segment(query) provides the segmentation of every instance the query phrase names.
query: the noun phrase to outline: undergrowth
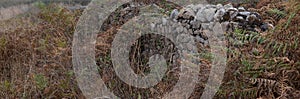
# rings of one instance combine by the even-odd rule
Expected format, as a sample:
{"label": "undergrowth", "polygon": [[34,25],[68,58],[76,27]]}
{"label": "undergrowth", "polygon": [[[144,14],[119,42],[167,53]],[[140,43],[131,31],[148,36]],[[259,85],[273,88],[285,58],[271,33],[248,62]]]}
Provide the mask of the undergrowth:
{"label": "undergrowth", "polygon": [[[41,11],[38,13],[30,13],[26,16],[18,17],[12,19],[8,21],[3,21],[7,23],[5,25],[16,24],[27,27],[16,27],[8,29],[0,34],[0,54],[1,52],[0,61],[0,97],[5,98],[75,98],[82,97],[80,90],[76,87],[71,86],[77,86],[74,76],[68,72],[72,72],[71,55],[71,45],[74,29],[79,16],[81,15],[81,11],[70,11],[61,6],[53,4],[54,5],[41,5]],[[21,18],[22,21],[20,22],[18,18]]]}
{"label": "undergrowth", "polygon": [[[38,13],[12,19],[8,21],[4,21],[7,25],[12,24],[16,24],[20,27],[10,28],[5,31],[0,31],[0,97],[9,98],[84,98],[76,83],[71,61],[71,52],[72,38],[76,23],[82,11],[70,11],[63,7],[58,5],[44,5],[40,2],[35,4],[42,10]],[[287,2],[283,2],[279,0],[268,5],[260,9],[251,9],[259,12],[266,21],[275,25],[275,29],[260,33],[241,30],[237,29],[232,33],[228,33],[228,64],[222,86],[214,98],[242,98],[249,99],[261,98],[265,99],[274,98],[290,98],[299,99],[300,87],[300,60],[300,39],[300,30],[299,25],[300,21],[299,10],[300,8],[299,1],[291,0]],[[116,79],[113,69],[107,69],[111,71],[101,71],[102,79],[108,84],[106,85],[120,95],[126,91],[126,94],[137,98],[150,97],[149,95],[162,96],[163,92],[170,90],[175,83],[178,76],[175,69],[169,74],[169,78],[164,79],[167,84],[161,83],[151,90],[141,89],[135,89],[130,86],[125,86],[120,80]],[[111,45],[109,44],[113,39],[115,28],[110,28],[97,39],[103,42],[97,42],[96,51],[98,56],[101,55],[106,57],[97,57],[97,64],[103,69],[110,68],[111,64],[110,49]],[[202,63],[200,76],[203,77],[208,75],[212,57],[211,53],[204,52],[199,54]],[[201,83],[197,84],[195,91],[191,98],[198,98],[203,91],[205,79],[203,78]],[[130,58],[138,65],[145,65],[147,61],[135,59],[134,55]],[[135,72],[147,71],[147,68],[137,68]],[[143,46],[143,44],[136,43],[136,46]],[[123,89],[118,87],[123,85]],[[139,51],[138,47],[134,50]]]}
{"label": "undergrowth", "polygon": [[[300,78],[299,51],[299,41],[300,33],[298,25],[300,18],[298,17],[300,12],[299,9],[299,1],[293,1],[286,2],[281,3],[286,8],[282,11],[275,8],[270,8],[270,10],[264,10],[267,14],[274,19],[279,20],[278,24],[276,24],[276,28],[267,32],[261,33],[250,32],[250,31],[237,30],[233,32],[233,36],[229,37],[230,44],[237,51],[242,54],[240,55],[241,56],[228,60],[234,62],[227,67],[232,70],[226,72],[234,74],[225,80],[225,82],[219,91],[217,96],[224,98],[230,97],[248,99],[248,98],[255,99],[255,98],[266,99],[276,98],[283,99],[294,99],[299,98],[300,86],[299,88],[300,83],[299,78]],[[229,52],[229,54],[234,55],[234,53]],[[228,76],[229,74],[225,74]],[[234,43],[239,42],[241,43]]]}

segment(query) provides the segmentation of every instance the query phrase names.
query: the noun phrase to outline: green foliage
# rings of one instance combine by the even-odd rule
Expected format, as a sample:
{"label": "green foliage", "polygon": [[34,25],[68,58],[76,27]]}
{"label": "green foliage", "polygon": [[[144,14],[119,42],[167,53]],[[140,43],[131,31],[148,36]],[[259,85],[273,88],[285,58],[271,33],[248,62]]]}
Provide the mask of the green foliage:
{"label": "green foliage", "polygon": [[265,42],[266,40],[266,39],[262,37],[258,37],[257,44],[261,44]]}
{"label": "green foliage", "polygon": [[36,74],[38,75],[34,75],[34,80],[37,87],[37,88],[41,90],[47,87],[48,83],[48,82],[45,76],[41,74]]}
{"label": "green foliage", "polygon": [[294,46],[293,47],[294,49],[298,49],[298,45],[300,42],[299,43],[299,38],[296,38],[294,41]]}
{"label": "green foliage", "polygon": [[245,89],[237,93],[240,95],[237,95],[243,98],[247,98],[252,99],[256,97],[257,97],[257,89],[255,88],[247,88],[249,89]]}
{"label": "green foliage", "polygon": [[248,43],[252,43],[255,44],[256,42],[256,45],[262,44],[267,42],[268,40],[267,38],[263,37],[258,33],[256,32],[248,31],[240,29],[235,29],[233,33],[233,37],[229,37],[229,41],[233,43],[235,45],[243,45]]}
{"label": "green foliage", "polygon": [[286,16],[286,12],[282,11],[278,9],[272,9],[267,12],[269,13],[277,16],[277,18],[284,18]]}
{"label": "green foliage", "polygon": [[234,30],[234,33],[237,34],[245,34],[245,30],[241,29],[238,29],[238,28]]}
{"label": "green foliage", "polygon": [[0,48],[4,48],[6,46],[7,42],[6,38],[3,36],[0,38]]}
{"label": "green foliage", "polygon": [[48,41],[44,39],[40,39],[39,41],[40,47],[39,45],[38,50],[43,51],[45,51],[47,47]]}
{"label": "green foliage", "polygon": [[59,87],[63,89],[67,89],[70,88],[70,84],[72,80],[72,78],[74,75],[74,71],[72,70],[68,71],[65,73],[66,77],[65,75],[66,78],[60,81],[61,83],[60,82]]}
{"label": "green foliage", "polygon": [[33,5],[41,9],[45,9],[46,8],[46,4],[44,2],[40,1],[37,1],[33,3]]}
{"label": "green foliage", "polygon": [[74,72],[75,71],[71,70],[66,73],[67,77],[72,78],[70,77],[74,76]]}
{"label": "green foliage", "polygon": [[294,17],[295,17],[296,13],[292,13],[289,17],[285,26],[284,29],[287,29],[291,22]]}
{"label": "green foliage", "polygon": [[252,51],[252,52],[255,56],[259,56],[260,54],[260,52],[258,50],[254,48]]}
{"label": "green foliage", "polygon": [[246,70],[248,70],[252,69],[253,66],[252,62],[251,62],[247,60],[242,60],[241,62],[245,69]]}
{"label": "green foliage", "polygon": [[212,53],[206,52],[208,53],[199,53],[199,55],[200,57],[206,59],[207,60],[211,60],[215,57],[214,56]]}
{"label": "green foliage", "polygon": [[138,94],[138,99],[142,99],[141,94]]}
{"label": "green foliage", "polygon": [[63,48],[67,47],[67,42],[63,40],[59,40],[58,42],[57,40],[57,46]]}
{"label": "green foliage", "polygon": [[4,89],[7,90],[9,90],[11,87],[12,86],[10,82],[6,80],[5,79],[3,86],[4,84]]}

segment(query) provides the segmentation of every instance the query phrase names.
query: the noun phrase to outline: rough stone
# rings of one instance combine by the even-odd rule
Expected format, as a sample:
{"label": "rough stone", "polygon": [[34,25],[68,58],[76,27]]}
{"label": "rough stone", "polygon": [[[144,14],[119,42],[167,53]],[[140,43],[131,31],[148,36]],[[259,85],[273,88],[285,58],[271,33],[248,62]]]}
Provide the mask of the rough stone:
{"label": "rough stone", "polygon": [[200,35],[201,33],[201,31],[199,30],[197,30],[193,32],[193,35]]}
{"label": "rough stone", "polygon": [[207,40],[205,41],[204,41],[203,45],[205,46],[209,46],[209,41]]}
{"label": "rough stone", "polygon": [[206,9],[205,12],[207,21],[212,21],[214,17],[216,9],[214,8],[208,8],[210,9]]}
{"label": "rough stone", "polygon": [[184,22],[182,24],[183,27],[188,28],[189,28],[189,24],[188,24]]}
{"label": "rough stone", "polygon": [[206,9],[213,8],[217,8],[217,6],[215,5],[209,5],[211,4],[205,6]]}
{"label": "rough stone", "polygon": [[193,30],[192,29],[188,29],[188,33],[191,34],[193,34]]}
{"label": "rough stone", "polygon": [[200,9],[197,13],[196,16],[196,20],[200,21],[201,22],[207,22],[206,18],[205,17],[206,14],[204,13],[204,9]]}
{"label": "rough stone", "polygon": [[227,28],[229,24],[229,22],[225,21],[227,22],[222,22],[221,25],[222,29],[227,29]]}
{"label": "rough stone", "polygon": [[188,43],[186,47],[187,47],[188,51],[196,51],[197,48],[192,44],[190,43]]}
{"label": "rough stone", "polygon": [[181,34],[179,35],[178,35],[176,39],[178,41],[176,42],[182,43],[186,43],[190,41],[191,39],[189,35],[190,34]]}
{"label": "rough stone", "polygon": [[159,33],[163,33],[163,28],[162,24],[158,24],[160,25],[157,25],[157,32]]}
{"label": "rough stone", "polygon": [[166,18],[162,18],[162,23],[163,25],[167,25],[167,21],[168,22]]}
{"label": "rough stone", "polygon": [[154,31],[155,29],[155,24],[153,23],[150,24],[151,31]]}
{"label": "rough stone", "polygon": [[215,22],[210,22],[209,25],[208,29],[209,27],[209,29],[213,29],[214,25],[215,27]]}
{"label": "rough stone", "polygon": [[228,11],[231,11],[238,12],[238,9],[236,8],[229,8]]}
{"label": "rough stone", "polygon": [[229,11],[230,17],[230,19],[234,19],[238,14],[238,12],[236,11]]}
{"label": "rough stone", "polygon": [[176,9],[175,9],[171,12],[170,17],[172,19],[173,19],[177,17],[179,13],[180,12]]}
{"label": "rough stone", "polygon": [[268,30],[269,25],[267,24],[269,23],[262,23],[264,24],[260,26],[261,30],[264,31]]}
{"label": "rough stone", "polygon": [[197,29],[199,29],[201,27],[201,23],[196,21],[195,21],[190,24],[192,24],[192,28]]}
{"label": "rough stone", "polygon": [[173,27],[169,26],[167,28],[167,33],[172,33],[172,28]]}
{"label": "rough stone", "polygon": [[246,16],[248,16],[252,13],[250,12],[242,11],[244,12],[239,12],[239,15]]}
{"label": "rough stone", "polygon": [[191,17],[191,16],[194,17],[195,15],[195,11],[194,13],[193,9],[189,8],[183,8],[183,9],[179,11],[179,16],[180,16],[187,19]]}
{"label": "rough stone", "polygon": [[192,10],[195,5],[191,4],[189,5],[187,5],[186,8],[191,8]]}
{"label": "rough stone", "polygon": [[[173,10],[170,16],[171,17],[170,19],[180,24],[180,26],[176,26],[172,31],[177,31],[177,33],[186,33],[191,34],[195,36],[199,34],[199,36],[203,36],[200,34],[205,30],[212,30],[215,25],[216,22],[221,22],[221,24],[220,28],[222,28],[227,31],[232,31],[237,28],[241,28],[246,29],[252,31],[257,31],[254,29],[264,30],[268,30],[269,25],[263,24],[262,25],[262,20],[259,14],[255,12],[250,12],[248,11],[243,7],[234,8],[231,3],[223,6],[222,4],[214,5],[207,5],[199,4],[197,5],[189,5],[185,8],[181,9],[178,13],[178,10]],[[162,22],[163,25],[165,25],[165,22]],[[255,27],[257,28],[252,28]]]}
{"label": "rough stone", "polygon": [[187,28],[183,28],[183,33],[188,34],[188,29]]}
{"label": "rough stone", "polygon": [[220,21],[226,12],[225,13],[225,9],[221,8],[222,9],[217,10],[216,14],[214,16],[214,20],[216,21]]}
{"label": "rough stone", "polygon": [[245,8],[243,7],[238,7],[238,11],[245,11]]}
{"label": "rough stone", "polygon": [[182,33],[184,28],[184,27],[180,25],[180,27],[179,25],[176,29],[177,33]]}
{"label": "rough stone", "polygon": [[203,29],[208,29],[209,27],[209,23],[202,23],[201,25]]}
{"label": "rough stone", "polygon": [[237,15],[236,20],[242,22],[246,20],[242,17],[242,16],[238,16]]}
{"label": "rough stone", "polygon": [[217,9],[219,9],[223,8],[223,5],[221,4],[217,4]]}
{"label": "rough stone", "polygon": [[233,8],[233,5],[231,4],[228,4],[224,5],[224,7],[227,12],[228,9]]}
{"label": "rough stone", "polygon": [[161,33],[164,34],[166,33],[166,27],[164,25],[161,29]]}
{"label": "rough stone", "polygon": [[200,42],[200,43],[204,44],[205,40],[199,36],[196,36],[195,38],[196,42]]}
{"label": "rough stone", "polygon": [[251,15],[247,16],[246,21],[250,22],[254,22],[257,18],[254,14],[249,14]]}
{"label": "rough stone", "polygon": [[193,12],[197,12],[205,6],[202,4],[198,4],[194,6],[191,8],[195,11]]}

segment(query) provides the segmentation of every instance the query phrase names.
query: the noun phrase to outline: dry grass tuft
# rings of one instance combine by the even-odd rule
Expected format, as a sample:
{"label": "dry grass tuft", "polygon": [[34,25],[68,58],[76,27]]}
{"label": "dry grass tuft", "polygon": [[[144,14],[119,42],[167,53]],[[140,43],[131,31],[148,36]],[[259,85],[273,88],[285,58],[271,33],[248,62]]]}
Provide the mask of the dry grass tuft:
{"label": "dry grass tuft", "polygon": [[[72,36],[77,19],[81,12],[72,12],[56,5],[51,5],[37,14],[30,14],[29,16],[25,16],[20,19],[16,18],[6,21],[6,24],[25,24],[25,27],[19,27],[11,28],[1,32],[0,63],[0,82],[0,97],[11,98],[57,98],[61,97],[70,98],[81,97],[81,94],[77,87],[71,87],[76,85],[72,69],[71,58],[71,48]],[[52,10],[46,10],[50,8]]]}

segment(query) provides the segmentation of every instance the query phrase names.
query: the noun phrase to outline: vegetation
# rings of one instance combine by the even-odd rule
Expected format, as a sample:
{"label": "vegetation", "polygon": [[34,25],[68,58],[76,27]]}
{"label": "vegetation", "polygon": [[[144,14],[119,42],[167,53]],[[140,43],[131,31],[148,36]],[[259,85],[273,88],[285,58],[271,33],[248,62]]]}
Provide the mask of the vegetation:
{"label": "vegetation", "polygon": [[[75,10],[71,11],[60,5],[54,4],[47,5],[36,1],[35,5],[41,10],[37,13],[27,13],[5,21],[0,21],[0,97],[9,98],[85,98],[78,87],[72,67],[71,53],[72,39],[76,24],[82,12],[81,10]],[[218,99],[223,98],[268,99],[272,98],[287,99],[300,99],[300,39],[300,29],[299,25],[300,21],[300,2],[296,0],[289,0],[288,2],[280,0],[272,0],[266,4],[260,3],[268,0],[261,0],[258,6],[265,6],[260,8],[252,9],[261,13],[262,17],[275,26],[275,30],[271,30],[261,33],[246,31],[237,29],[231,33],[227,33],[228,43],[228,63],[222,85],[214,98]],[[168,77],[163,79],[166,83],[160,83],[153,89],[140,89],[126,85],[116,76],[111,68],[110,43],[113,39],[115,28],[111,28],[103,33],[98,35],[96,50],[97,64],[99,65],[99,71],[108,87],[121,97],[126,97],[126,95],[140,99],[147,97],[162,96],[164,92],[169,91],[176,82],[178,78],[177,69],[172,70]],[[200,76],[205,76],[209,71],[213,55],[208,52],[209,47],[198,46],[206,49],[200,51],[201,63]],[[197,88],[190,98],[199,98],[203,90],[205,79],[196,85]],[[144,65],[148,63],[144,60],[134,56],[135,54],[131,56],[131,61],[136,65]],[[147,72],[150,68],[135,68],[134,71],[140,73]],[[159,37],[155,41],[161,48],[164,43],[159,42]],[[136,46],[142,45],[139,41]],[[139,51],[139,46],[134,50]],[[250,7],[256,7],[250,4]],[[105,57],[97,57],[101,55]]]}

